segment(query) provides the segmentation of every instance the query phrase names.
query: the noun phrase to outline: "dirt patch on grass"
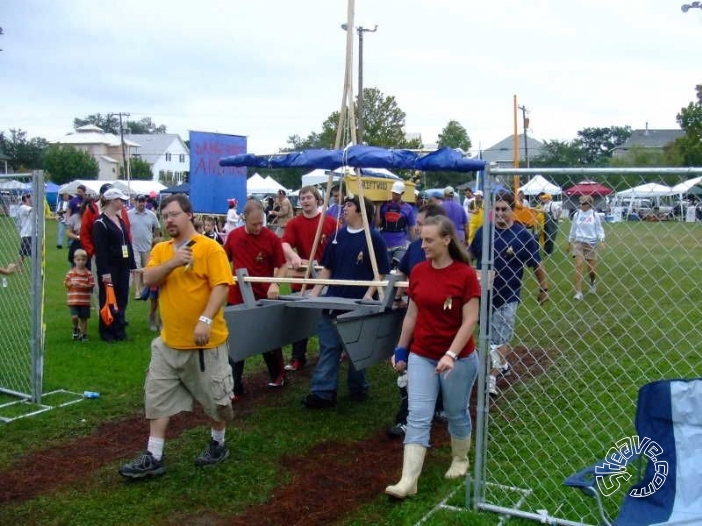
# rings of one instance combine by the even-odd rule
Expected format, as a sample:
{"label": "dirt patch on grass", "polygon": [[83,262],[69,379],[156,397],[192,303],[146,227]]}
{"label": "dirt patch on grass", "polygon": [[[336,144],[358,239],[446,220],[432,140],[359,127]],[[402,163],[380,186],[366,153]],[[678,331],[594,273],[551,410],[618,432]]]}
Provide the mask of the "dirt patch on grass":
{"label": "dirt patch on grass", "polygon": [[[235,516],[224,517],[213,513],[182,516],[169,519],[168,524],[247,525],[328,525],[351,513],[362,504],[373,501],[387,485],[396,482],[401,472],[402,450],[399,441],[388,439],[384,429],[357,443],[322,442],[302,456],[284,456],[280,466],[292,475],[290,483],[275,490],[265,504],[252,506]],[[16,504],[68,485],[80,487],[90,479],[90,473],[144,450],[149,427],[141,414],[103,424],[91,435],[38,451],[33,451],[18,459],[14,466],[0,472],[0,505]],[[498,386],[507,394],[510,385],[529,380],[544,373],[552,364],[558,352],[551,350],[515,347],[508,357],[513,366],[512,374],[500,380]],[[247,377],[248,394],[235,404],[236,419],[240,421],[262,405],[277,402],[266,386],[267,375],[262,373]],[[200,410],[194,413],[178,415],[171,420],[167,439],[174,439],[187,429],[208,425],[208,419]],[[435,424],[432,433],[433,447],[442,447],[450,443],[445,424]],[[301,379],[309,376],[313,367],[307,367],[304,372],[294,373]],[[449,463],[449,458],[431,460],[432,454],[428,460]],[[472,403],[474,423],[475,392]]]}

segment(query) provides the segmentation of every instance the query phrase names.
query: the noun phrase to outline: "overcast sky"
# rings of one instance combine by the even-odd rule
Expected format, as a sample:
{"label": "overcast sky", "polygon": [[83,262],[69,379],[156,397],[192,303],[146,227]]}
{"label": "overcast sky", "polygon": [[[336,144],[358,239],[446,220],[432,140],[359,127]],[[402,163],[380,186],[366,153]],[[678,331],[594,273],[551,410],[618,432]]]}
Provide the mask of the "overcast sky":
{"label": "overcast sky", "polygon": [[[0,73],[0,130],[23,128],[31,135],[55,139],[70,131],[74,117],[95,113],[130,112],[135,121],[147,115],[187,139],[187,130],[214,131],[248,136],[248,151],[266,154],[286,145],[287,136],[319,131],[325,118],[340,107],[343,88],[345,47],[346,0],[1,0]],[[702,9],[681,13],[682,0],[356,0],[356,25],[379,29],[364,38],[364,85],[394,96],[406,115],[406,132],[421,133],[424,143],[432,143],[450,119],[459,121],[467,130],[475,146],[486,148],[513,133],[513,95],[530,110],[531,134],[538,139],[572,140],[580,129],[591,126],[629,125],[633,128],[678,128],[675,115],[695,97],[694,85],[701,82]]]}

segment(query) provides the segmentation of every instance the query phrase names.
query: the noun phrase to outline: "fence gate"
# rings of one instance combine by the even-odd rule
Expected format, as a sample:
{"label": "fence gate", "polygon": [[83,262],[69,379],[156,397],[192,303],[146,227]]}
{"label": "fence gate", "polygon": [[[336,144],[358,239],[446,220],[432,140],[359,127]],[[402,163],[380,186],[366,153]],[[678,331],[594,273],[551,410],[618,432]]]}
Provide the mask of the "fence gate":
{"label": "fence gate", "polygon": [[[702,339],[702,306],[699,291],[702,250],[702,229],[694,203],[682,202],[675,196],[664,198],[640,195],[615,215],[605,196],[594,196],[594,207],[602,212],[606,247],[598,253],[597,278],[591,291],[587,266],[583,272],[582,299],[576,299],[574,259],[564,249],[572,223],[568,215],[578,207],[577,198],[553,194],[554,201],[564,201],[554,252],[543,259],[548,276],[550,300],[543,306],[537,305],[538,284],[529,268],[525,270],[515,332],[508,357],[513,373],[498,380],[499,397],[490,397],[487,392],[489,326],[481,325],[480,350],[482,365],[479,379],[475,461],[472,486],[467,492],[468,504],[473,508],[555,524],[596,524],[600,522],[593,499],[563,485],[565,478],[600,460],[617,441],[637,434],[633,424],[637,392],[640,386],[657,379],[701,377],[699,343]],[[485,178],[511,188],[514,174],[521,176],[521,185],[532,175],[542,174],[564,190],[595,175],[607,188],[632,187],[655,180],[673,184],[702,173],[702,169],[494,169]],[[633,479],[603,499],[606,510],[614,516]],[[486,208],[491,208],[495,196],[486,196]]]}
{"label": "fence gate", "polygon": [[[43,349],[43,301],[44,207],[45,197],[43,175],[40,171],[32,174],[0,174],[0,265],[4,268],[13,263],[17,265],[17,271],[9,275],[0,275],[0,376],[0,410],[22,402],[41,404],[42,395]],[[31,224],[26,226],[29,237],[23,248],[20,233],[20,223],[22,199],[24,195],[31,195],[32,214],[28,217]],[[13,420],[0,415],[0,421]]]}

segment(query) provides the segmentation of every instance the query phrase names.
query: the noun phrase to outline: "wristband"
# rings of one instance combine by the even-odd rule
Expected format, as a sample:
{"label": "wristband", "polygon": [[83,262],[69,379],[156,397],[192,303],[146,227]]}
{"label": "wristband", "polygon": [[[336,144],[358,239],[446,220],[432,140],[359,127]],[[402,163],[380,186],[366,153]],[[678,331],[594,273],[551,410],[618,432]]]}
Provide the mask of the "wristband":
{"label": "wristband", "polygon": [[208,325],[212,325],[213,320],[203,315],[201,315],[198,319],[198,321],[202,322]]}
{"label": "wristband", "polygon": [[402,361],[406,363],[408,358],[408,350],[404,347],[403,347],[397,346],[394,351],[394,355],[395,363]]}
{"label": "wristband", "polygon": [[446,351],[445,355],[450,357],[455,363],[459,358],[457,354],[449,350],[447,351]]}

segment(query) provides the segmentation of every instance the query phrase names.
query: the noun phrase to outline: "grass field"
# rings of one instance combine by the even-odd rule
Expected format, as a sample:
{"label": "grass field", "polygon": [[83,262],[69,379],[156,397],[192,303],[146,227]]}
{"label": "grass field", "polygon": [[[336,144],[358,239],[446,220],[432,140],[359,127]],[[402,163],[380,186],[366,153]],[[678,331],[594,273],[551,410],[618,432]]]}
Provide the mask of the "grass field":
{"label": "grass field", "polygon": [[[487,481],[533,489],[525,509],[545,508],[555,515],[595,522],[592,503],[560,486],[566,476],[601,457],[617,438],[632,435],[635,393],[642,384],[658,378],[694,376],[698,371],[699,354],[694,347],[701,337],[697,324],[702,317],[696,295],[702,236],[700,225],[679,223],[624,223],[607,226],[608,248],[602,255],[598,293],[579,303],[572,299],[572,261],[560,249],[548,260],[551,300],[543,309],[535,305],[535,280],[526,277],[515,344],[544,351],[536,367],[523,370],[521,381],[511,385],[489,413]],[[266,502],[276,487],[294,480],[295,473],[281,469],[281,458],[303,455],[325,441],[350,445],[377,435],[390,423],[398,404],[394,377],[388,367],[378,365],[370,370],[372,397],[363,407],[341,403],[336,411],[318,413],[301,410],[299,401],[307,391],[308,381],[294,376],[282,392],[277,392],[228,430],[227,440],[234,457],[212,471],[198,472],[191,467],[192,459],[204,444],[208,432],[205,426],[188,430],[167,443],[168,475],[148,484],[123,484],[116,472],[120,461],[86,474],[87,484],[69,485],[19,503],[7,502],[0,506],[0,524],[177,524],[179,518],[215,513],[222,517],[233,516],[253,505]],[[70,340],[70,322],[61,280],[68,267],[65,250],[55,249],[55,223],[47,223],[45,304],[46,342],[44,361],[44,390],[100,391],[101,397],[0,426],[0,472],[18,467],[34,453],[95,433],[103,422],[133,417],[142,411],[142,386],[152,334],[148,328],[146,303],[131,301],[128,311],[130,341],[113,346],[98,341],[96,318],[91,319],[92,342],[81,345]],[[419,495],[397,506],[380,493],[372,502],[361,502],[352,514],[338,518],[336,524],[414,524],[457,486],[443,479],[450,453],[446,447],[431,452],[421,477]],[[28,314],[20,292],[27,283],[26,274],[11,277],[0,303],[2,318],[0,364],[7,360],[9,350],[25,345],[7,335],[24,326]],[[497,524],[498,516],[486,513],[440,511],[427,521],[426,525]],[[0,217],[0,265],[15,259],[16,248],[10,221]],[[515,495],[487,488],[487,501],[504,505]],[[263,370],[261,359],[247,361],[247,373]],[[465,497],[460,489],[450,503],[461,506]],[[395,456],[386,460],[400,469],[400,445]],[[616,498],[606,502],[610,509],[617,508]],[[123,461],[138,451],[124,450]],[[262,321],[257,330],[273,330]]]}

